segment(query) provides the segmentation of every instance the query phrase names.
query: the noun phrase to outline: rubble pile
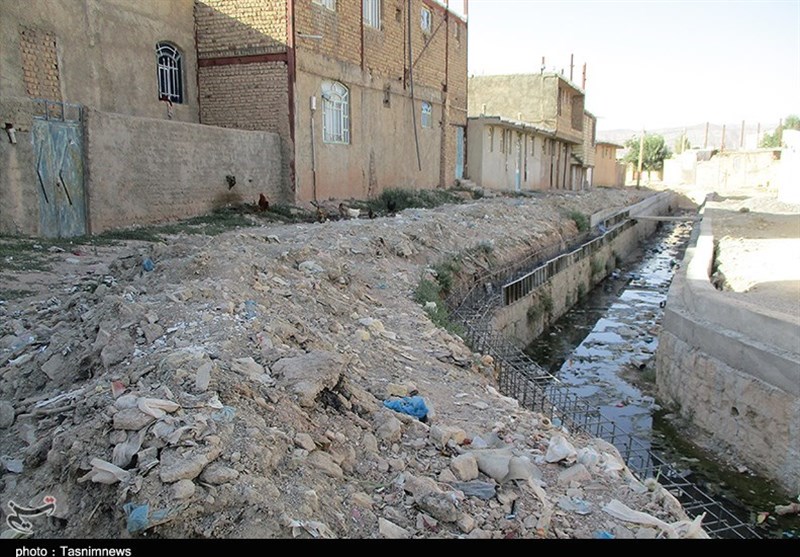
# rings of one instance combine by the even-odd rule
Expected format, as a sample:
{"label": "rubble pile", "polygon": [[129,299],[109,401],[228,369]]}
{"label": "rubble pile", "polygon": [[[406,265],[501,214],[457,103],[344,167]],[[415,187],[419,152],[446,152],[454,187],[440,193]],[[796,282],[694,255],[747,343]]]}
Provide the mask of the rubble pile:
{"label": "rubble pile", "polygon": [[[688,520],[676,499],[652,480],[642,483],[631,475],[615,448],[602,440],[585,438],[523,408],[495,390],[493,359],[472,352],[458,337],[435,326],[412,296],[420,278],[430,273],[430,265],[482,243],[493,246],[461,261],[463,276],[494,262],[509,262],[534,249],[578,234],[564,210],[594,211],[632,203],[649,191],[600,190],[586,193],[491,199],[428,210],[406,210],[395,217],[245,229],[214,237],[178,235],[161,244],[128,242],[103,259],[53,252],[56,273],[48,279],[47,293],[0,304],[0,499],[31,507],[55,497],[55,509],[49,516],[31,519],[37,537],[166,537],[469,538],[704,537],[700,524]],[[419,416],[387,408],[393,402],[415,403]]]}

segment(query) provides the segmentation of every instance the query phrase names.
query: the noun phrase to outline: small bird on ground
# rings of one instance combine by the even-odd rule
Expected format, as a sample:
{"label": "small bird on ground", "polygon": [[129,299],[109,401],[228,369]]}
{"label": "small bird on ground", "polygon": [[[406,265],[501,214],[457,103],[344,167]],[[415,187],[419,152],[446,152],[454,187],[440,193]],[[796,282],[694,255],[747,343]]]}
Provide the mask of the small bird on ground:
{"label": "small bird on ground", "polygon": [[261,193],[259,197],[258,204],[259,211],[263,212],[269,210],[269,203],[267,199],[263,193]]}

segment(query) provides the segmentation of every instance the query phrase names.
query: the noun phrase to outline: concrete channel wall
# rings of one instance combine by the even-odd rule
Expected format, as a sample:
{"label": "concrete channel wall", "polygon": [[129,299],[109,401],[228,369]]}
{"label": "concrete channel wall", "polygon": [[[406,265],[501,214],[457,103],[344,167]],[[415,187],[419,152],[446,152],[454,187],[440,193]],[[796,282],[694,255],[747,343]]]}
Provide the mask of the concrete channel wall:
{"label": "concrete channel wall", "polygon": [[[567,265],[525,296],[497,310],[493,315],[492,329],[520,345],[527,345],[540,335],[547,326],[565,313],[617,266],[619,260],[623,260],[647,238],[652,235],[658,225],[656,220],[640,220],[631,226],[626,226],[624,221],[618,225],[626,228],[616,237],[600,246],[596,251]],[[624,210],[612,212],[604,211],[591,216],[589,221],[593,227],[603,223],[614,220],[616,213],[628,212],[629,215],[644,216],[660,215],[668,212],[670,207],[677,207],[676,195],[671,192],[662,192]],[[611,229],[606,234],[613,234]]]}
{"label": "concrete channel wall", "polygon": [[709,276],[714,256],[712,223],[706,216],[696,231],[696,243],[687,250],[684,266],[676,273],[669,292],[656,359],[658,394],[664,401],[673,405],[680,414],[711,435],[714,450],[731,453],[754,470],[777,481],[793,495],[800,491],[800,356],[798,346],[800,327],[773,313],[737,300],[723,297],[710,283]]}

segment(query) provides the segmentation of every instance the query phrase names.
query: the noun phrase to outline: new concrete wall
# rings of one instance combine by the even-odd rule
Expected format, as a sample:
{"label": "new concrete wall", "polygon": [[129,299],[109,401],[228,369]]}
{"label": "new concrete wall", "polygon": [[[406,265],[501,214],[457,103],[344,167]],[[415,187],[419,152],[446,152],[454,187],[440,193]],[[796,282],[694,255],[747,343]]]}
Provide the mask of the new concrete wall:
{"label": "new concrete wall", "polygon": [[[505,336],[513,339],[521,346],[527,345],[540,335],[547,326],[568,311],[579,299],[582,294],[587,292],[613,270],[617,256],[623,259],[655,231],[659,222],[651,220],[640,220],[594,253],[578,261],[564,269],[526,296],[496,311],[492,320],[492,329]],[[664,192],[647,199],[627,209],[631,215],[657,215],[667,213],[669,205],[676,206],[675,194]],[[609,217],[608,212],[603,212],[601,216],[595,217],[591,221],[602,221]]]}
{"label": "new concrete wall", "polygon": [[660,397],[675,407],[679,413],[707,432],[712,440],[712,449],[722,453],[729,451],[753,469],[776,480],[792,494],[800,492],[800,351],[798,345],[800,326],[776,314],[737,300],[725,298],[708,282],[714,249],[711,222],[705,217],[700,227],[696,245],[687,250],[685,264],[674,277],[669,294],[656,358],[657,382]]}
{"label": "new concrete wall", "polygon": [[[91,233],[125,226],[154,223],[196,215],[231,204],[257,201],[260,192],[273,199],[280,194],[280,141],[277,134],[220,128],[195,124],[163,121],[88,110],[86,114],[86,147],[87,187]],[[231,189],[226,179],[229,175],[235,177],[236,183]]]}

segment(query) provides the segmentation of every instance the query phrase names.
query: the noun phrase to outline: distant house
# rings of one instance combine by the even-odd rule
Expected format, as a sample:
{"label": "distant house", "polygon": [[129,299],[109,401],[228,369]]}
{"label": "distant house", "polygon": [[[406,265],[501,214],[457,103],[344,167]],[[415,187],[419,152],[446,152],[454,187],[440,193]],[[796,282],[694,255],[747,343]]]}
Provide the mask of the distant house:
{"label": "distant house", "polygon": [[[550,141],[542,157],[542,166],[548,169],[536,185],[536,189],[554,189],[577,190],[591,186],[591,170],[594,158],[594,139],[596,118],[584,110],[585,96],[583,91],[561,75],[552,73],[473,76],[469,78],[469,115],[472,119],[490,115],[499,117],[503,121],[523,124],[549,136]],[[475,165],[481,164],[483,178],[487,171],[483,164],[468,157],[468,167],[471,179]],[[503,180],[498,177],[495,182]]]}
{"label": "distant house", "polygon": [[548,189],[554,168],[552,163],[556,142],[553,132],[530,125],[496,116],[469,117],[467,134],[469,179],[482,187],[502,191],[520,191]]}
{"label": "distant house", "polygon": [[599,186],[623,186],[625,179],[625,165],[621,163],[617,160],[617,150],[625,147],[622,145],[607,141],[598,141],[596,144],[595,156],[594,179],[594,185]]}

